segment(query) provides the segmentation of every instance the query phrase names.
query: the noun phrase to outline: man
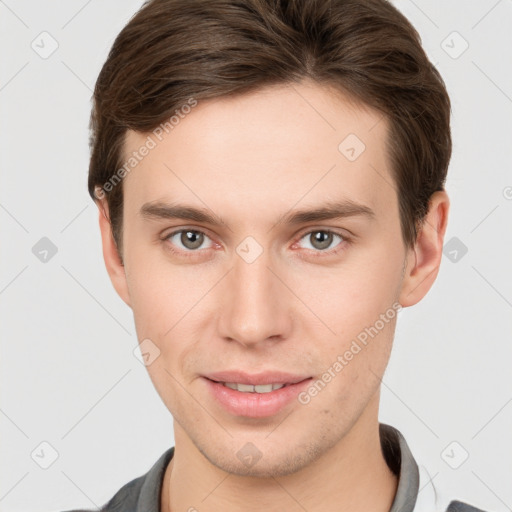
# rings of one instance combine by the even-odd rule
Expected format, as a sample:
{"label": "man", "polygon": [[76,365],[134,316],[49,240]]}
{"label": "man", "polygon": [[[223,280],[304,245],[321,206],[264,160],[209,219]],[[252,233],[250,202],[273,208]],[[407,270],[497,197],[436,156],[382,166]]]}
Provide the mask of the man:
{"label": "man", "polygon": [[122,487],[102,509],[108,511],[354,511],[399,512],[480,510],[438,492],[419,469],[400,431],[378,421],[381,380],[389,359],[399,310],[420,302],[434,283],[440,264],[450,202],[443,188],[451,152],[450,102],[440,75],[426,57],[414,28],[392,5],[382,0],[156,0],[147,2],[119,34],[98,79],[94,93],[89,191],[98,206],[105,264],[117,292],[134,313],[137,334],[153,384],[174,418],[175,443],[148,472]]}

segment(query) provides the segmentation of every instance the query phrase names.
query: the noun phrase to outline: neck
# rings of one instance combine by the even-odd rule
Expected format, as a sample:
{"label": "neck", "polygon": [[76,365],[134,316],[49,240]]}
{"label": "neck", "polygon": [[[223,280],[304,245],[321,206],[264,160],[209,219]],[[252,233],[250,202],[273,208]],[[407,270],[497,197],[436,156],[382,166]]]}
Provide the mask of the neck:
{"label": "neck", "polygon": [[175,425],[176,446],[174,456],[166,470],[161,497],[161,512],[173,512],[185,510],[207,512],[232,512],[236,511],[253,512],[264,510],[271,512],[341,510],[348,512],[367,510],[378,512],[389,512],[396,493],[398,481],[386,463],[381,450],[378,419],[368,422],[364,412],[361,417],[338,443],[308,466],[295,473],[275,478],[259,478],[239,476],[227,473],[212,465],[197,449],[179,425]]}

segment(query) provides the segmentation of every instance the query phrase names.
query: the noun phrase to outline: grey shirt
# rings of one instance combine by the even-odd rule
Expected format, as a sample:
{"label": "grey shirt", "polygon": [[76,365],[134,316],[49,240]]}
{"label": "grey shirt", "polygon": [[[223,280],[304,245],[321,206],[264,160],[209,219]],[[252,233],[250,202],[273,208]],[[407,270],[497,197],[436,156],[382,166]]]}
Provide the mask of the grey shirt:
{"label": "grey shirt", "polygon": [[[418,466],[402,434],[396,428],[380,422],[379,427],[382,451],[387,464],[398,477],[398,488],[390,512],[415,512],[420,510],[418,500],[420,478]],[[147,473],[132,480],[121,488],[102,508],[100,512],[160,512],[160,497],[163,481],[163,477],[168,464],[174,455],[174,446],[163,453]],[[486,512],[482,510],[457,500],[451,500],[444,512]],[[67,512],[89,512],[81,508]],[[443,512],[440,510],[432,508],[431,512]],[[425,511],[425,503],[420,509]]]}

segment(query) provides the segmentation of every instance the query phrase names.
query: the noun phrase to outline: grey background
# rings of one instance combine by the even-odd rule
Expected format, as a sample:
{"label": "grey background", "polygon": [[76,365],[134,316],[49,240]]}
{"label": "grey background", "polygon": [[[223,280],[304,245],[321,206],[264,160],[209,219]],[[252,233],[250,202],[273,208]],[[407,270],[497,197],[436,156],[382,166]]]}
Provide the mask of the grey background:
{"label": "grey background", "polygon": [[[2,232],[0,278],[1,379],[0,428],[1,436],[0,511],[36,511],[101,506],[126,482],[147,471],[165,449],[173,445],[172,419],[150,382],[145,368],[133,354],[137,344],[131,311],[115,294],[103,265],[96,209],[86,192],[90,96],[97,74],[116,35],[143,2],[139,0],[59,0],[45,1],[0,0],[1,57],[0,62],[1,135],[0,140],[0,218]],[[437,282],[422,303],[401,312],[392,358],[383,381],[380,420],[400,429],[419,463],[427,467],[435,482],[463,500],[493,511],[512,510],[512,343],[512,222],[512,0],[447,1],[396,0],[395,4],[419,30],[428,54],[444,76],[452,99],[454,151],[446,187],[452,203],[444,257]],[[55,52],[43,59],[30,45],[48,53],[54,39],[59,44]],[[46,470],[40,466],[50,462],[53,449],[59,456]],[[53,254],[43,237],[47,237],[58,251]],[[455,470],[462,459],[466,451],[470,457]]]}

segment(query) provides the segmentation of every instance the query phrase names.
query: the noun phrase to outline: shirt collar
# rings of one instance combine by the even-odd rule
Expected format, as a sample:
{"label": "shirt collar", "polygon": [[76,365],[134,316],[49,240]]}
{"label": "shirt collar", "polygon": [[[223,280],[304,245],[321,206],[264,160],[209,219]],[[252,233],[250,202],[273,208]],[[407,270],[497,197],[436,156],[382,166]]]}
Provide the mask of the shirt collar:
{"label": "shirt collar", "polygon": [[[382,451],[387,464],[398,477],[398,485],[395,497],[389,512],[413,512],[417,500],[419,485],[419,472],[417,464],[402,434],[396,428],[380,422],[379,429]],[[160,512],[160,497],[164,474],[168,464],[174,455],[174,447],[165,451],[144,477],[136,505],[135,512]]]}
{"label": "shirt collar", "polygon": [[417,464],[409,448],[405,439],[399,430],[387,424],[380,423],[379,427],[382,451],[386,461],[391,470],[398,476],[398,485],[395,497],[391,507],[390,512],[413,512],[415,507],[419,488],[419,472]]}
{"label": "shirt collar", "polygon": [[134,512],[160,512],[160,498],[164,474],[168,464],[174,455],[174,446],[163,453],[146,475],[143,482],[137,502],[137,506]]}

